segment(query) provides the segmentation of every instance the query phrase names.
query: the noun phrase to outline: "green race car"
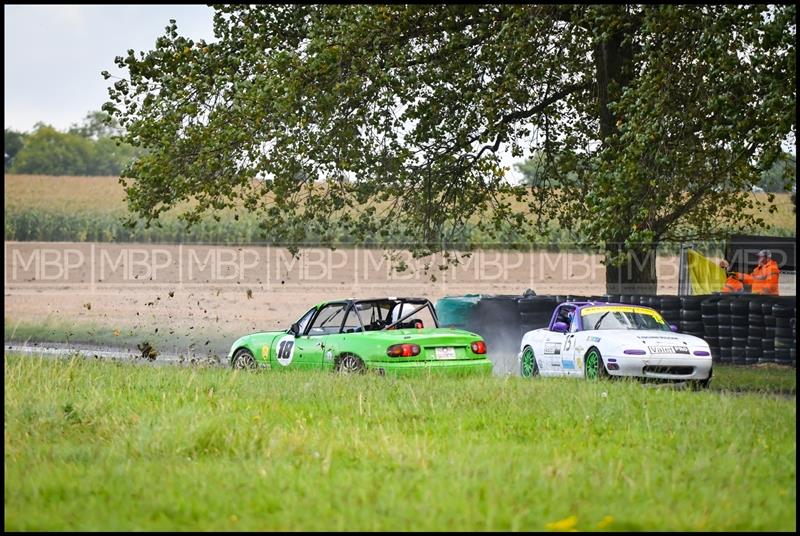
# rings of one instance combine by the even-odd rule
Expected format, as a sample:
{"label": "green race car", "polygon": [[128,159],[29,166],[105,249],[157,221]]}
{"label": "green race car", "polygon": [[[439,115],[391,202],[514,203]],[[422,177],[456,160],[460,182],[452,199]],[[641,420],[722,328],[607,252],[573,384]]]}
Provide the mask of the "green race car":
{"label": "green race car", "polygon": [[459,374],[491,374],[493,363],[487,358],[485,341],[478,335],[464,330],[439,327],[435,309],[429,300],[422,298],[391,298],[331,301],[319,304],[309,310],[287,330],[257,333],[244,336],[235,341],[230,350],[228,357],[233,368],[242,369],[261,367],[272,369],[299,369],[330,370],[345,372],[361,372],[373,370],[380,374],[407,374],[432,373]]}

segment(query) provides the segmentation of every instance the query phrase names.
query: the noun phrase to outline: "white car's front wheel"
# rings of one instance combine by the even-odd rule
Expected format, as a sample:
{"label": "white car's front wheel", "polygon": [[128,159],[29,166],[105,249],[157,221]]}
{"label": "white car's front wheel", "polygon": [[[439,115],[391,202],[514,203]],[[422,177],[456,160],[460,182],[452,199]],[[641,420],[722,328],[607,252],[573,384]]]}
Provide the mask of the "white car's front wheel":
{"label": "white car's front wheel", "polygon": [[584,359],[584,374],[586,379],[591,380],[595,380],[608,378],[609,376],[599,350],[593,347],[587,353]]}

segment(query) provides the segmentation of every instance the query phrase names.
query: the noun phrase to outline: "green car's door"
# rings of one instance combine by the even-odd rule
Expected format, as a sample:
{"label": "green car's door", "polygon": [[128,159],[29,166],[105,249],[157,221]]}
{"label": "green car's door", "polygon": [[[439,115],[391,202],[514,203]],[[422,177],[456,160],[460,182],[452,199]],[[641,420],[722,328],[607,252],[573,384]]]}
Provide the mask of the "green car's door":
{"label": "green car's door", "polygon": [[296,337],[294,341],[295,347],[293,361],[297,368],[312,369],[318,369],[322,368],[327,345],[331,344],[329,339],[339,335],[348,306],[346,302],[332,302],[321,307],[313,319],[305,333]]}

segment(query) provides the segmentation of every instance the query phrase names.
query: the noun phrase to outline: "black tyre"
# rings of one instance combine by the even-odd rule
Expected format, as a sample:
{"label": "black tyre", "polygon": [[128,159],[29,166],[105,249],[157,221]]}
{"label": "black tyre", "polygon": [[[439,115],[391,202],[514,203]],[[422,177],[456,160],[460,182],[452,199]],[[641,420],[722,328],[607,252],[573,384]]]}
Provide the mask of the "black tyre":
{"label": "black tyre", "polygon": [[776,338],[792,338],[792,331],[793,331],[791,327],[776,327],[774,333]]}
{"label": "black tyre", "polygon": [[732,299],[722,299],[717,302],[717,310],[718,314],[731,315],[731,305]]}
{"label": "black tyre", "polygon": [[749,312],[749,299],[736,299],[731,302],[730,307],[731,313],[734,315],[747,315]]}
{"label": "black tyre", "polygon": [[521,298],[517,300],[517,308],[520,313],[540,313],[544,310],[548,310],[552,314],[554,308],[557,303],[553,297],[547,296],[530,296],[532,297]]}
{"label": "black tyre", "polygon": [[701,311],[703,315],[715,315],[719,312],[717,304],[718,304],[719,298],[709,298],[702,301],[701,304]]}
{"label": "black tyre", "polygon": [[745,348],[747,345],[747,338],[745,337],[732,337],[731,340],[731,346],[734,348]]}
{"label": "black tyre", "polygon": [[760,350],[762,346],[762,338],[760,337],[752,336],[748,336],[747,339],[747,347],[753,348],[757,348]]}
{"label": "black tyre", "polygon": [[709,372],[708,378],[701,380],[696,380],[691,382],[691,385],[694,390],[705,390],[709,388],[712,379],[713,373],[713,367]]}
{"label": "black tyre", "polygon": [[701,319],[704,325],[708,326],[709,325],[718,325],[718,318],[717,314],[708,314],[704,313],[701,315]]}
{"label": "black tyre", "polygon": [[749,330],[748,331],[748,336],[763,338],[765,333],[765,328],[762,326],[750,326]]}
{"label": "black tyre", "polygon": [[775,360],[775,354],[774,350],[762,350],[762,354],[758,361],[760,363],[773,363]]}
{"label": "black tyre", "polygon": [[522,377],[533,377],[539,375],[539,370],[532,347],[527,346],[523,351],[520,362],[520,373]]}
{"label": "black tyre", "polygon": [[736,326],[748,326],[748,316],[744,315],[731,315],[731,325]]}
{"label": "black tyre", "polygon": [[680,321],[680,328],[681,332],[703,333],[703,323],[700,321]]}
{"label": "black tyre", "polygon": [[701,306],[702,301],[708,298],[708,296],[681,296],[681,309],[686,310],[699,310]]}
{"label": "black tyre", "polygon": [[747,326],[737,326],[735,325],[731,327],[731,337],[745,338],[749,335],[749,330]]}
{"label": "black tyre", "polygon": [[243,370],[252,369],[256,368],[257,364],[252,352],[245,348],[239,348],[234,354],[231,363],[232,369]]}
{"label": "black tyre", "polygon": [[680,317],[682,321],[702,321],[702,316],[700,309],[682,309],[680,313]]}
{"label": "black tyre", "polygon": [[334,366],[334,370],[342,374],[362,374],[367,370],[363,360],[354,354],[347,353],[341,355],[337,358]]}
{"label": "black tyre", "polygon": [[731,349],[732,362],[735,364],[746,364],[746,352],[744,347],[735,347]]}
{"label": "black tyre", "polygon": [[773,305],[772,310],[772,315],[778,318],[790,318],[795,316],[795,308],[790,305],[778,303]]}
{"label": "black tyre", "polygon": [[762,349],[759,347],[746,347],[745,350],[745,354],[748,362],[757,362],[762,356]]}

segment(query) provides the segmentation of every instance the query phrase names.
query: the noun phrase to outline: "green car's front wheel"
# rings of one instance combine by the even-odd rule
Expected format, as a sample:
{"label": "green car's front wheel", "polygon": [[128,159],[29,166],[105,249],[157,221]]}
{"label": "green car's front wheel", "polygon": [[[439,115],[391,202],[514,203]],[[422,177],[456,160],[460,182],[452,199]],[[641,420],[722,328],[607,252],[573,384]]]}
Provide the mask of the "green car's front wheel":
{"label": "green car's front wheel", "polygon": [[345,374],[359,374],[365,372],[366,367],[363,361],[357,356],[353,354],[342,354],[337,361],[335,367],[335,371]]}
{"label": "green car's front wheel", "polygon": [[595,348],[591,348],[585,357],[584,364],[584,374],[586,379],[594,380],[607,378],[609,375],[606,369],[600,352]]}
{"label": "green car's front wheel", "polygon": [[252,369],[256,368],[256,363],[255,359],[253,355],[249,350],[245,348],[240,348],[234,355],[232,362],[232,367],[235,369]]}
{"label": "green car's front wheel", "polygon": [[521,377],[531,377],[539,375],[539,371],[532,347],[527,346],[523,351],[521,359]]}

